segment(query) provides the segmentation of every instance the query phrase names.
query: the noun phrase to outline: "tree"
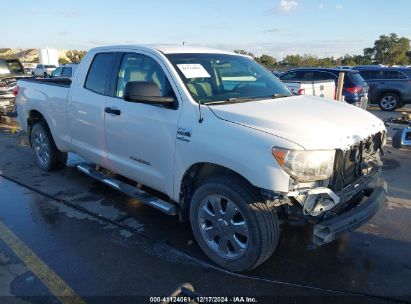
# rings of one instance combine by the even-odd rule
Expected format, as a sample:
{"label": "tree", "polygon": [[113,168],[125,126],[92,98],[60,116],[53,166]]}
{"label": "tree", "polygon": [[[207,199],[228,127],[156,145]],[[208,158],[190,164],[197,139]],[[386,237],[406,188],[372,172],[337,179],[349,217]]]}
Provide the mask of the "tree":
{"label": "tree", "polygon": [[355,57],[347,54],[345,55],[343,56],[345,57],[341,57],[341,65],[346,66],[354,66],[358,65],[356,60],[353,58]]}
{"label": "tree", "polygon": [[275,58],[269,55],[264,54],[259,57],[255,58],[255,60],[267,68],[273,68],[276,64],[277,63]]}
{"label": "tree", "polygon": [[84,56],[85,56],[86,52],[87,51],[83,51],[71,50],[66,52],[66,57],[71,61],[69,62],[75,63],[79,63]]}
{"label": "tree", "polygon": [[281,65],[292,66],[301,66],[302,64],[303,59],[302,56],[298,55],[286,55],[282,61],[281,60]]}
{"label": "tree", "polygon": [[318,57],[310,55],[304,54],[302,61],[302,66],[307,67],[312,67],[319,66],[320,64]]}
{"label": "tree", "polygon": [[347,54],[340,58],[340,60],[341,64],[338,65],[348,66],[367,65],[372,64],[372,60],[368,53],[364,55],[349,55]]}
{"label": "tree", "polygon": [[382,34],[374,43],[374,47],[364,49],[364,56],[370,57],[376,63],[387,65],[405,65],[409,63],[409,59],[407,53],[410,49],[410,39],[403,37],[399,37],[396,33],[392,33],[388,36]]}
{"label": "tree", "polygon": [[253,58],[255,57],[253,53],[240,49],[236,49],[238,50],[234,50],[235,53],[244,55],[251,56]]}
{"label": "tree", "polygon": [[60,57],[58,61],[59,65],[62,65],[70,63],[70,61],[65,58],[61,57]]}

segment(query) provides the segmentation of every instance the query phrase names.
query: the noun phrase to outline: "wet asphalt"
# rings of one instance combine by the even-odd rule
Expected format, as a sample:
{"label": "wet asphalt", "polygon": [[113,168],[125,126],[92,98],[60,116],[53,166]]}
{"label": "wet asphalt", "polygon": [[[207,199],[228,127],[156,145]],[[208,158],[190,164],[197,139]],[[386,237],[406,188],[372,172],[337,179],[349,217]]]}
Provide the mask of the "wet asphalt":
{"label": "wet asphalt", "polygon": [[[24,134],[19,131],[15,120],[0,118],[0,220],[45,263],[88,303],[150,303],[150,297],[167,296],[181,283],[190,282],[199,294],[206,296],[239,296],[257,297],[258,303],[354,302],[379,303],[411,302],[411,152],[387,147],[384,159],[384,176],[389,185],[387,203],[370,222],[359,229],[326,246],[314,249],[310,246],[311,227],[281,227],[281,239],[276,252],[266,263],[249,273],[233,274],[220,269],[207,259],[194,241],[189,225],[179,223],[177,218],[168,216],[119,193],[78,172],[74,166],[82,160],[74,154],[70,155],[68,167],[61,171],[49,173],[41,171],[35,166],[34,157]],[[0,303],[59,303],[60,299],[50,292],[46,285],[2,239],[0,234]],[[375,111],[375,115],[400,115]],[[390,135],[399,126],[390,126]]]}

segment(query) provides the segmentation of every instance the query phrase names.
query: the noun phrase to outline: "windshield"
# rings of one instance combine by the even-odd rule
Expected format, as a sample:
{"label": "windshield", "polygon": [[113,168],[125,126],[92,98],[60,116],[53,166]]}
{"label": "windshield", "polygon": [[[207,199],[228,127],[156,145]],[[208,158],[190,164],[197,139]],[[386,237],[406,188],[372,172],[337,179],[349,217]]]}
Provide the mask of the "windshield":
{"label": "windshield", "polygon": [[292,96],[291,91],[269,71],[248,57],[243,56],[220,54],[205,54],[170,54],[166,55],[176,69],[192,96],[196,101],[201,103],[226,102],[238,102],[261,99]]}

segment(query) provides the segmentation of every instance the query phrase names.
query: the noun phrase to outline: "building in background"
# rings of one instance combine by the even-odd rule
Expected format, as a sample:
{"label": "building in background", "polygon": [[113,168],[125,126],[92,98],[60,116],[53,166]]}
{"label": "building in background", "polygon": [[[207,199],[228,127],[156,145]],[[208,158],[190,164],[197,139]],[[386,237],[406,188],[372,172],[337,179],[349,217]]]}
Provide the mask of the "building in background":
{"label": "building in background", "polygon": [[39,59],[39,63],[42,64],[49,65],[53,65],[58,66],[59,64],[58,60],[59,58],[59,53],[57,49],[46,48],[44,49],[39,49],[38,51]]}

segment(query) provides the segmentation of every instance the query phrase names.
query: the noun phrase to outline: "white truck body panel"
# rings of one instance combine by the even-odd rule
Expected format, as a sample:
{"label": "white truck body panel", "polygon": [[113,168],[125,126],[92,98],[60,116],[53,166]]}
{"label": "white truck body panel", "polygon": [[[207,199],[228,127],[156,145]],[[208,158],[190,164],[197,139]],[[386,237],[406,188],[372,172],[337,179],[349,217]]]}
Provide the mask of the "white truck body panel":
{"label": "white truck body panel", "polygon": [[302,92],[301,95],[305,95],[316,96],[330,99],[334,99],[336,88],[335,82],[332,80],[327,81],[282,81],[292,92],[296,93]]}
{"label": "white truck body panel", "polygon": [[[93,49],[83,58],[70,87],[44,84],[19,80],[20,92],[17,98],[18,119],[23,129],[27,130],[27,121],[30,111],[36,110],[45,117],[57,146],[62,151],[74,152],[90,161],[165,193],[174,200],[178,201],[183,176],[192,165],[198,163],[213,163],[233,170],[257,187],[280,192],[289,192],[290,177],[273,158],[271,151],[273,146],[296,150],[311,149],[346,149],[351,143],[359,141],[377,132],[386,130],[383,123],[373,115],[346,104],[317,97],[299,96],[225,105],[200,106],[204,121],[199,123],[199,106],[164,53],[210,53],[235,54],[227,52],[200,48],[172,47],[118,46]],[[166,74],[178,100],[179,106],[177,110],[168,110],[150,105],[126,102],[121,99],[97,94],[84,88],[88,68],[97,52],[132,52],[147,55],[158,62]],[[178,128],[189,130],[192,135],[189,141],[175,140]],[[122,116],[115,117],[103,111],[108,106],[121,110]]]}
{"label": "white truck body panel", "polygon": [[383,122],[371,113],[350,105],[346,103],[317,97],[300,95],[281,100],[265,100],[233,105],[222,105],[211,108],[217,116],[223,119],[264,131],[278,137],[285,138],[300,145],[306,150],[323,149],[346,149],[353,144],[365,138],[370,134],[374,134],[385,128]]}

